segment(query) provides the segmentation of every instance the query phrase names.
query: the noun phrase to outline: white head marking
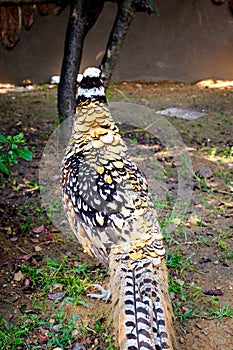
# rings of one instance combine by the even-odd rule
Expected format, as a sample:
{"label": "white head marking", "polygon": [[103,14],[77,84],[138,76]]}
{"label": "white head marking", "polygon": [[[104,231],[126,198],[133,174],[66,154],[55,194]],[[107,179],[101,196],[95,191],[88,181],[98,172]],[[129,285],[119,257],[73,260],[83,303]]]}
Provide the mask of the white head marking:
{"label": "white head marking", "polygon": [[87,98],[97,96],[104,96],[105,94],[104,88],[102,87],[97,88],[95,87],[91,89],[86,89],[79,87],[78,90],[78,96],[84,95]]}
{"label": "white head marking", "polygon": [[77,82],[80,83],[83,77],[83,74],[78,74],[77,77]]}
{"label": "white head marking", "polygon": [[95,67],[90,67],[86,69],[85,70],[83,74],[83,77],[87,77],[88,76],[92,78],[93,77],[95,77],[100,78],[101,72],[101,70]]}

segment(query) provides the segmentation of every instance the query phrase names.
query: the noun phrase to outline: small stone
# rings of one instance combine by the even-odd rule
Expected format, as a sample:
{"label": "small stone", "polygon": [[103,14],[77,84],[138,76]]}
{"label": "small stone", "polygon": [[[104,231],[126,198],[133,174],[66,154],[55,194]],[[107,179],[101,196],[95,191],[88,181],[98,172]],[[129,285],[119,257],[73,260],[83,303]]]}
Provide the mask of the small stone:
{"label": "small stone", "polygon": [[183,337],[179,337],[181,338],[179,339],[181,344],[185,343],[184,342],[184,338]]}
{"label": "small stone", "polygon": [[83,344],[79,343],[76,343],[72,348],[72,350],[86,350],[86,348]]}
{"label": "small stone", "polygon": [[219,261],[217,260],[213,262],[214,265],[218,265],[219,263]]}
{"label": "small stone", "polygon": [[60,330],[61,326],[57,324],[52,327],[52,328],[54,332],[58,333]]}
{"label": "small stone", "polygon": [[211,259],[205,256],[201,257],[201,259],[199,261],[200,264],[202,264],[206,263],[211,262]]}
{"label": "small stone", "polygon": [[171,300],[175,300],[176,296],[174,292],[171,292],[170,294],[170,298]]}
{"label": "small stone", "polygon": [[36,252],[38,252],[42,251],[42,248],[39,246],[35,246],[35,248],[34,248]]}
{"label": "small stone", "polygon": [[14,274],[14,280],[17,281],[17,282],[22,280],[23,276],[22,270],[21,272],[20,270]]}
{"label": "small stone", "polygon": [[29,279],[27,278],[26,277],[23,283],[24,288],[25,287],[29,287],[31,283]]}
{"label": "small stone", "polygon": [[213,174],[213,173],[212,169],[208,166],[202,166],[198,171],[198,173],[201,177],[206,178],[210,178]]}
{"label": "small stone", "polygon": [[203,117],[204,117],[208,114],[202,112],[198,112],[194,110],[190,110],[174,107],[170,108],[169,108],[162,110],[156,111],[157,114],[174,117],[181,119],[190,120],[194,120]]}
{"label": "small stone", "polygon": [[184,285],[184,281],[180,279],[177,279],[176,281],[178,285],[183,286]]}
{"label": "small stone", "polygon": [[79,334],[81,333],[76,329],[75,328],[72,332],[72,337],[75,337]]}

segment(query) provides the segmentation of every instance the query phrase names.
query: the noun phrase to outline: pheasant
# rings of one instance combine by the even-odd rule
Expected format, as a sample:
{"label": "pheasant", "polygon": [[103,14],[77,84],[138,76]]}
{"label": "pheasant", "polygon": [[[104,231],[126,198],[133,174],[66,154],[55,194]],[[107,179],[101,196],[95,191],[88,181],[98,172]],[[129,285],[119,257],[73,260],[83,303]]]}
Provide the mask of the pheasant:
{"label": "pheasant", "polygon": [[86,253],[97,257],[101,263],[109,269],[113,316],[113,323],[116,334],[116,340],[121,350],[156,350],[175,349],[176,343],[172,322],[172,309],[167,290],[167,272],[165,264],[165,252],[161,230],[157,220],[156,211],[148,191],[147,181],[142,171],[130,158],[125,143],[119,134],[119,130],[111,115],[108,108],[100,70],[91,66],[84,71],[78,90],[77,105],[73,120],[72,135],[61,166],[61,187],[63,204],[70,226]]}

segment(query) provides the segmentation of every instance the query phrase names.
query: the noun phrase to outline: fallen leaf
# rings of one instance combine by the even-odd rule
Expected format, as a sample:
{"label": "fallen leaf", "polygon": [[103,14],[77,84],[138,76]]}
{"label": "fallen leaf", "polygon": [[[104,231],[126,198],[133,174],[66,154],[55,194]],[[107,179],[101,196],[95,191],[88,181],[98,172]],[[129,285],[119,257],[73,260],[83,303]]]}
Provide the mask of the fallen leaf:
{"label": "fallen leaf", "polygon": [[60,231],[59,230],[55,228],[51,228],[51,232],[54,233],[59,233]]}
{"label": "fallen leaf", "polygon": [[40,345],[41,345],[47,342],[48,340],[47,336],[38,332],[35,333],[38,338],[38,341]]}
{"label": "fallen leaf", "polygon": [[184,306],[181,307],[184,312],[188,311],[190,309],[188,307]]}
{"label": "fallen leaf", "polygon": [[203,293],[206,295],[216,296],[223,295],[223,291],[219,289],[214,289],[216,290],[203,290]]}
{"label": "fallen leaf", "polygon": [[30,238],[32,239],[29,240],[33,243],[39,243],[39,240],[37,239]]}
{"label": "fallen leaf", "polygon": [[30,254],[26,254],[26,255],[19,256],[18,259],[22,260],[26,260],[26,261],[31,259],[32,258]]}
{"label": "fallen leaf", "polygon": [[49,242],[53,241],[53,234],[52,233],[48,233],[47,238],[47,239]]}
{"label": "fallen leaf", "polygon": [[26,309],[24,313],[27,314],[36,314],[37,315],[41,312],[39,310],[33,309],[28,309],[27,311]]}
{"label": "fallen leaf", "polygon": [[60,283],[55,283],[53,286],[53,291],[57,290],[58,291],[62,291],[63,287],[64,286]]}
{"label": "fallen leaf", "polygon": [[18,237],[12,237],[11,236],[10,241],[14,242],[18,240]]}
{"label": "fallen leaf", "polygon": [[48,298],[51,300],[59,300],[59,301],[63,300],[63,299],[65,295],[65,293],[63,292],[50,292],[52,293],[48,293]]}
{"label": "fallen leaf", "polygon": [[36,227],[32,229],[32,232],[35,233],[40,233],[46,230],[44,225],[43,225]]}

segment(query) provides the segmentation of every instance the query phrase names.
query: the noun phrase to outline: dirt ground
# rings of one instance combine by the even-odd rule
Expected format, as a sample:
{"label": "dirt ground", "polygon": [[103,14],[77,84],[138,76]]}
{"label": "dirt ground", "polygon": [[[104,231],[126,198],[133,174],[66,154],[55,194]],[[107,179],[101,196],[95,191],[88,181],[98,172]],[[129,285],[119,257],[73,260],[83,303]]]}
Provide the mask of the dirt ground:
{"label": "dirt ground", "polygon": [[[174,217],[178,228],[171,234],[165,230],[165,236],[168,249],[168,259],[178,250],[184,263],[179,270],[168,264],[170,274],[178,287],[183,287],[182,293],[171,287],[171,298],[174,306],[175,318],[175,327],[180,350],[190,349],[215,350],[233,350],[233,274],[232,270],[233,254],[233,87],[217,88],[202,88],[196,84],[191,85],[171,82],[153,83],[136,82],[110,85],[109,94],[110,101],[122,101],[140,104],[156,111],[171,107],[177,107],[206,113],[205,117],[194,120],[184,120],[171,117],[166,118],[177,131],[183,140],[192,163],[191,171],[193,179],[192,197],[184,218]],[[34,310],[33,297],[34,293],[41,293],[40,287],[28,286],[19,266],[23,264],[38,269],[44,266],[47,258],[61,261],[67,254],[71,262],[74,258],[81,263],[90,263],[92,275],[101,270],[100,264],[95,260],[85,255],[76,240],[63,235],[50,221],[41,201],[39,186],[39,172],[40,160],[47,141],[58,124],[56,101],[57,88],[45,85],[35,86],[32,90],[11,88],[3,94],[4,88],[0,89],[0,133],[14,135],[22,131],[29,147],[33,152],[33,159],[30,163],[22,160],[12,170],[10,180],[1,183],[0,212],[0,315],[13,324],[16,318],[26,310]],[[178,178],[172,155],[168,149],[155,138],[123,130],[132,155],[145,169],[149,182],[153,185],[156,163],[161,169],[162,198],[171,202],[158,207],[159,218],[163,224],[172,210],[172,200],[177,198]],[[67,317],[76,307],[76,312],[91,329],[100,319],[108,325],[110,305],[101,301],[91,300],[85,294],[81,297],[89,306],[66,306]],[[87,332],[86,338],[81,336],[73,337],[72,344],[78,341],[84,344],[87,349],[106,349],[107,345],[93,332]],[[55,345],[49,345],[41,340],[42,335],[46,334],[46,326],[41,325],[31,335],[27,341],[38,349],[55,349]],[[52,318],[48,300],[47,307],[40,311],[45,319]],[[106,286],[108,280],[106,272],[101,277],[101,283]],[[156,190],[151,187],[151,191],[156,197]],[[25,349],[22,344],[14,349]],[[151,161],[154,156],[157,162]],[[222,317],[227,314],[232,317]],[[72,349],[70,344],[66,349]]]}

